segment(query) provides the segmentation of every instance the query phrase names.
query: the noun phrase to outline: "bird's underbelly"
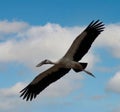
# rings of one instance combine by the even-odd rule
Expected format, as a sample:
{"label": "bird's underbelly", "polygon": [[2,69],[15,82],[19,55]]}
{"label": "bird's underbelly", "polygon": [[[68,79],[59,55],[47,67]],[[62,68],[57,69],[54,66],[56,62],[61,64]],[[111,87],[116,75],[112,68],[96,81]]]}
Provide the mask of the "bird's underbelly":
{"label": "bird's underbelly", "polygon": [[65,68],[77,69],[82,70],[82,67],[80,63],[73,61],[69,62],[68,61],[65,65]]}
{"label": "bird's underbelly", "polygon": [[65,66],[65,68],[73,68],[72,64],[71,63],[67,63]]}
{"label": "bird's underbelly", "polygon": [[73,69],[77,69],[82,70],[82,65],[78,62],[72,60],[65,58],[67,59],[62,60],[62,58],[59,62],[59,64],[63,66],[64,68]]}

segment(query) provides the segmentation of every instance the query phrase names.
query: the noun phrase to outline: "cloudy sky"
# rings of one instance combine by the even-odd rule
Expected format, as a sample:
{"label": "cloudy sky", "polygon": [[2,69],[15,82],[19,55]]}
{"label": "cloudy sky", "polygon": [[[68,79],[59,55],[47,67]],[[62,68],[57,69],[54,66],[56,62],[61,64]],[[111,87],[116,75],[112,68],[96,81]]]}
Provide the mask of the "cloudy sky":
{"label": "cloudy sky", "polygon": [[[72,111],[81,112],[120,112],[120,15],[119,13],[120,9],[120,0],[91,0],[48,0],[12,0],[12,2],[9,0],[0,0],[0,77],[0,112],[7,112],[9,111],[14,112],[54,112],[74,112]],[[39,68],[34,67],[42,60],[45,59],[50,59],[56,61],[61,58],[70,46],[75,37],[80,34],[91,21],[98,19],[102,20],[106,27],[104,32],[98,37],[92,46],[88,53],[82,60],[89,63],[87,69],[93,73],[97,78],[93,78],[82,72],[80,73],[75,73],[71,70],[68,74],[56,82],[51,85],[40,94],[36,99],[31,102],[27,102],[23,100],[19,97],[19,91],[24,88],[27,84],[31,82],[36,75],[50,67],[50,64]]]}

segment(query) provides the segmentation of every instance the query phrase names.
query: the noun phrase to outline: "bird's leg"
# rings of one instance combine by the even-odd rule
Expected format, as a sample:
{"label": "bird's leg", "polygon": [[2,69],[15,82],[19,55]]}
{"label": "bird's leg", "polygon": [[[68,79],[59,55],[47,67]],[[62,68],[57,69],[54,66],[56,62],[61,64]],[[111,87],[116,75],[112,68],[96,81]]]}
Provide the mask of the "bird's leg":
{"label": "bird's leg", "polygon": [[89,75],[90,75],[95,78],[95,76],[90,72],[84,69],[83,71]]}
{"label": "bird's leg", "polygon": [[[83,67],[80,63],[79,66],[80,64],[80,69],[89,75],[90,75],[95,78],[95,76],[90,72],[86,70],[85,71],[85,67],[84,69]],[[86,64],[85,62],[84,64]]]}
{"label": "bird's leg", "polygon": [[[95,77],[92,73],[86,70],[85,69],[87,65],[87,63],[82,63],[83,64],[76,62],[72,61],[70,64],[70,67],[76,72],[78,72],[83,71],[89,75],[92,75],[90,76]],[[85,65],[85,67],[81,65],[85,64],[83,65]],[[83,69],[83,67],[84,67],[84,68]]]}

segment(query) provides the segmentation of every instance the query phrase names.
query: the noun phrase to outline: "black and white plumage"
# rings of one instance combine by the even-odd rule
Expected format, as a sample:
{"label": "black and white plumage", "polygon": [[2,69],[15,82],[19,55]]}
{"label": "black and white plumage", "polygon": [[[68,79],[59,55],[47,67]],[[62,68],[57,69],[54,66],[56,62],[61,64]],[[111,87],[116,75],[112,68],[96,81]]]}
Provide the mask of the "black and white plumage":
{"label": "black and white plumage", "polygon": [[68,57],[75,61],[79,61],[88,51],[91,46],[91,45],[98,35],[102,32],[104,28],[104,25],[101,21],[100,23],[98,19],[97,21],[94,22],[93,20],[84,31],[74,40],[70,48],[67,52],[65,56],[66,57]]}
{"label": "black and white plumage", "polygon": [[67,52],[58,62],[54,62],[47,60],[45,60],[38,64],[37,67],[38,67],[44,64],[54,64],[54,66],[53,66],[47,70],[42,73],[41,73],[27,86],[22,90],[20,91],[21,95],[20,96],[24,98],[22,99],[26,99],[26,101],[30,100],[30,102],[33,98],[37,98],[35,97],[48,86],[52,83],[56,81],[66,74],[67,73],[72,69],[76,72],[84,71],[85,72],[90,75],[94,77],[94,75],[85,69],[87,65],[87,63],[77,62],[81,60],[83,56],[87,53],[90,48],[92,44],[99,34],[103,31],[104,27],[104,24],[98,20],[96,21],[92,21],[88,26],[73,42],[71,46]]}

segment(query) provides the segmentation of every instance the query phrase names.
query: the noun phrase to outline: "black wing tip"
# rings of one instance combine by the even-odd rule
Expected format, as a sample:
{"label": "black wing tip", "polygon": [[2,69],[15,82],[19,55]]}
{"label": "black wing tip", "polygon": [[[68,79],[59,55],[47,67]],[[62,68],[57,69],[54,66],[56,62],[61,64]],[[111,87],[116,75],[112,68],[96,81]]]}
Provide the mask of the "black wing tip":
{"label": "black wing tip", "polygon": [[31,101],[36,98],[37,94],[37,93],[32,92],[29,86],[28,84],[28,86],[21,90],[20,93],[21,95],[19,96],[23,98],[22,99],[27,101]]}
{"label": "black wing tip", "polygon": [[95,21],[94,20],[90,23],[86,29],[87,30],[93,29],[99,32],[99,33],[103,31],[104,31],[105,26],[102,21],[100,21],[99,19]]}

